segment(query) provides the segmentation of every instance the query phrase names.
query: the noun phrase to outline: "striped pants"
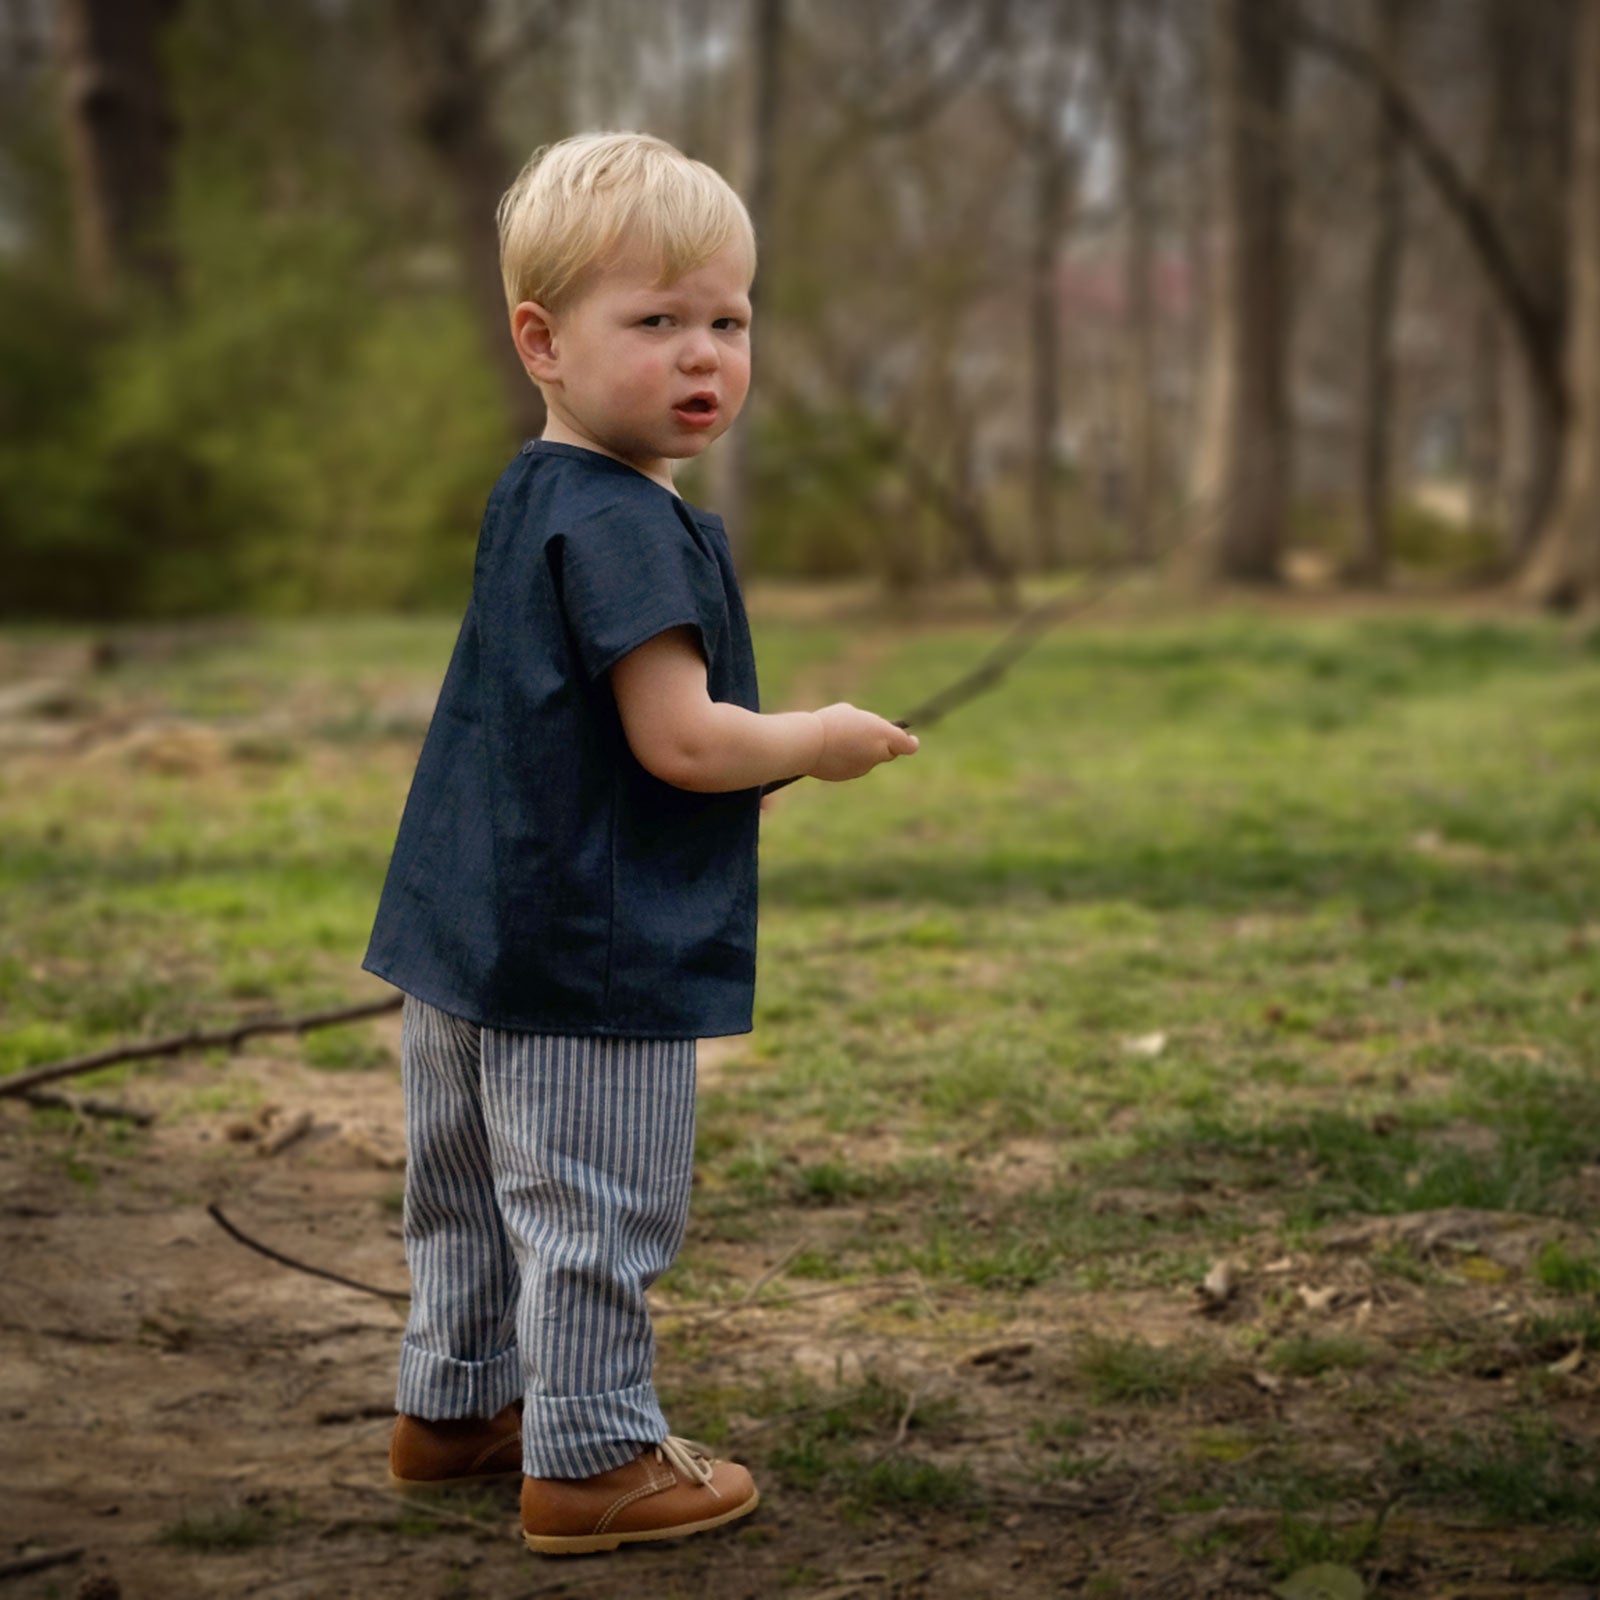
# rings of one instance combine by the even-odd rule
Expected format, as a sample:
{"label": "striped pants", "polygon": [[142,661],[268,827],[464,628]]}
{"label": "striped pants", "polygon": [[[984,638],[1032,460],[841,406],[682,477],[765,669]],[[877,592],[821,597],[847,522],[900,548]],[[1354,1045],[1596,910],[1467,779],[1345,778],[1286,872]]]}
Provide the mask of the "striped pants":
{"label": "striped pants", "polygon": [[492,1415],[520,1396],[524,1401],[524,1471],[538,1477],[584,1477],[620,1466],[669,1433],[651,1381],[655,1343],[644,1292],[678,1254],[687,1222],[694,1139],[695,1041],[550,1036],[481,1028],[407,996],[403,1011],[402,1070],[407,1130],[404,1236],[414,1291],[400,1358],[397,1410],[430,1419]]}

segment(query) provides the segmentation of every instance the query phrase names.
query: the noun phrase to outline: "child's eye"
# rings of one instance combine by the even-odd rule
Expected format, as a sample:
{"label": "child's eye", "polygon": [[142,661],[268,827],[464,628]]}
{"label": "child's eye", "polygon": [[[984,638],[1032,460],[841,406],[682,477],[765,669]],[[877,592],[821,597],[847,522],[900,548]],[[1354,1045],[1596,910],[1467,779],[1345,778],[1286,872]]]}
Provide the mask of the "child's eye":
{"label": "child's eye", "polygon": [[726,317],[715,320],[713,327],[719,331],[741,331],[745,326],[744,321],[737,317]]}
{"label": "child's eye", "polygon": [[640,325],[649,328],[666,326],[670,319],[666,314],[651,314],[640,319]]}

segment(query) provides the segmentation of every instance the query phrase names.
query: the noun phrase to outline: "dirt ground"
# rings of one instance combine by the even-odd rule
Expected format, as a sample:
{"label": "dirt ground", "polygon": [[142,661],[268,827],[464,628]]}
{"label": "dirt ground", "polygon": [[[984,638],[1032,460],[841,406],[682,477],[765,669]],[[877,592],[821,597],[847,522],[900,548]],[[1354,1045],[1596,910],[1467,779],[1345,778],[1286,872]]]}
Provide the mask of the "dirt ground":
{"label": "dirt ground", "polygon": [[[122,1600],[262,1596],[330,1600],[340,1597],[631,1595],[766,1596],[1049,1594],[1073,1592],[1071,1515],[1021,1507],[996,1526],[883,1519],[870,1529],[848,1529],[804,1499],[773,1490],[747,1525],[684,1544],[560,1562],[529,1556],[516,1536],[515,1490],[504,1492],[504,1517],[405,1515],[385,1487],[385,1453],[400,1316],[389,1303],[272,1264],[235,1243],[205,1213],[210,1201],[258,1239],[370,1284],[405,1287],[397,1211],[401,1110],[395,1073],[311,1071],[288,1053],[237,1056],[221,1079],[235,1105],[210,1111],[220,1073],[194,1059],[146,1069],[120,1096],[159,1113],[152,1127],[109,1142],[101,1125],[64,1123],[44,1136],[16,1102],[0,1105],[0,1223],[6,1246],[0,1294],[0,1560],[81,1549],[73,1560],[0,1583],[14,1600],[120,1594]],[[789,1311],[725,1319],[712,1343],[745,1370],[775,1355],[848,1374],[863,1350],[827,1343],[840,1307],[826,1297]],[[253,1511],[271,1532],[253,1548],[194,1549],[176,1541],[186,1520],[203,1528]],[[290,1126],[310,1113],[311,1131],[274,1155],[244,1132]],[[1021,1422],[996,1414],[977,1433],[1020,1431]],[[700,1363],[714,1376],[725,1356],[706,1353]],[[718,1046],[702,1047],[706,1071],[715,1072]]]}
{"label": "dirt ground", "polygon": [[[0,1580],[8,1600],[462,1597],[586,1596],[847,1597],[1219,1596],[1271,1594],[1256,1548],[1279,1519],[1234,1508],[1175,1510],[1184,1441],[1273,1426],[1294,1405],[1296,1433],[1349,1438],[1351,1407],[1233,1367],[1181,1407],[1129,1417],[1109,1470],[1048,1483],[1021,1471],[1022,1440],[1060,1381],[1065,1349],[1084,1327],[1135,1329],[1152,1342],[1195,1337],[1193,1290],[1027,1297],[1004,1324],[942,1289],[926,1334],[884,1335],[871,1306],[905,1284],[797,1288],[792,1298],[722,1314],[662,1303],[663,1322],[694,1335],[663,1340],[663,1386],[731,1385],[785,1370],[847,1385],[870,1369],[919,1396],[952,1398],[960,1421],[932,1442],[935,1453],[971,1466],[985,1487],[986,1515],[876,1513],[862,1522],[766,1476],[766,1503],[746,1524],[695,1541],[561,1562],[527,1555],[516,1536],[515,1492],[433,1518],[404,1510],[386,1491],[384,1457],[400,1316],[390,1303],[277,1266],[236,1244],[205,1213],[210,1201],[261,1241],[377,1286],[406,1285],[397,1209],[401,1108],[393,1070],[312,1071],[288,1044],[218,1066],[194,1058],[147,1067],[116,1096],[158,1112],[153,1125],[122,1137],[64,1115],[46,1131],[16,1102],[0,1102],[0,1216],[6,1268],[0,1291],[0,1561],[77,1550],[68,1562]],[[1591,1588],[1485,1581],[1538,1550],[1538,1542],[1396,1515],[1386,1536],[1386,1594],[1579,1597]],[[1361,1300],[1364,1329],[1398,1346],[1440,1312],[1420,1294]],[[729,1264],[753,1287],[782,1263],[778,1245],[729,1246]],[[1446,1378],[1457,1420],[1496,1408],[1502,1389]],[[765,1418],[733,1417],[731,1453],[759,1462]],[[1330,1301],[1364,1278],[1355,1263],[1322,1270]],[[204,1549],[206,1529],[252,1527],[261,1537]],[[1593,1418],[1592,1384],[1571,1372],[1569,1402]],[[274,1154],[263,1150],[273,1132],[309,1122],[309,1130]],[[1020,1146],[996,1181],[1027,1179],[1028,1150]],[[728,1045],[703,1046],[705,1076],[713,1080]],[[394,1043],[393,1018],[370,1026]],[[1207,1537],[1227,1518],[1227,1541]]]}

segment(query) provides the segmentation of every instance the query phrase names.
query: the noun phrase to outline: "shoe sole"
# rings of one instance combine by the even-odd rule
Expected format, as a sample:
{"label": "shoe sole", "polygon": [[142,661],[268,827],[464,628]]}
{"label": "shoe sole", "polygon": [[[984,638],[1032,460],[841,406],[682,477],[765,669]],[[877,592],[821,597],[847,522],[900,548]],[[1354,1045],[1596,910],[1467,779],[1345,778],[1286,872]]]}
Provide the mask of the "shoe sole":
{"label": "shoe sole", "polygon": [[521,1479],[523,1471],[519,1468],[474,1475],[462,1475],[430,1480],[415,1480],[400,1478],[390,1471],[388,1478],[390,1488],[396,1493],[409,1498],[426,1498],[447,1494],[456,1489],[500,1484]]}
{"label": "shoe sole", "polygon": [[659,1541],[684,1537],[725,1525],[754,1511],[761,1501],[758,1490],[744,1503],[715,1517],[663,1528],[577,1536],[548,1536],[524,1532],[524,1543],[532,1552],[548,1555],[571,1555],[610,1552],[625,1544]]}

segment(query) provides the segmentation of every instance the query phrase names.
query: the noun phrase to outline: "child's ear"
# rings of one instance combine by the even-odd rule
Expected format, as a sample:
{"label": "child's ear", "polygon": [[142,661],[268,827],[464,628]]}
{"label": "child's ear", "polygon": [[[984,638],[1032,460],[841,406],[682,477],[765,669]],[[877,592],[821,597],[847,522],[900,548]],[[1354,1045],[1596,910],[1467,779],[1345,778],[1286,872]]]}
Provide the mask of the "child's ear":
{"label": "child's ear", "polygon": [[511,312],[511,332],[519,355],[530,376],[538,383],[553,381],[556,376],[555,331],[553,319],[543,307],[533,302],[521,302]]}

